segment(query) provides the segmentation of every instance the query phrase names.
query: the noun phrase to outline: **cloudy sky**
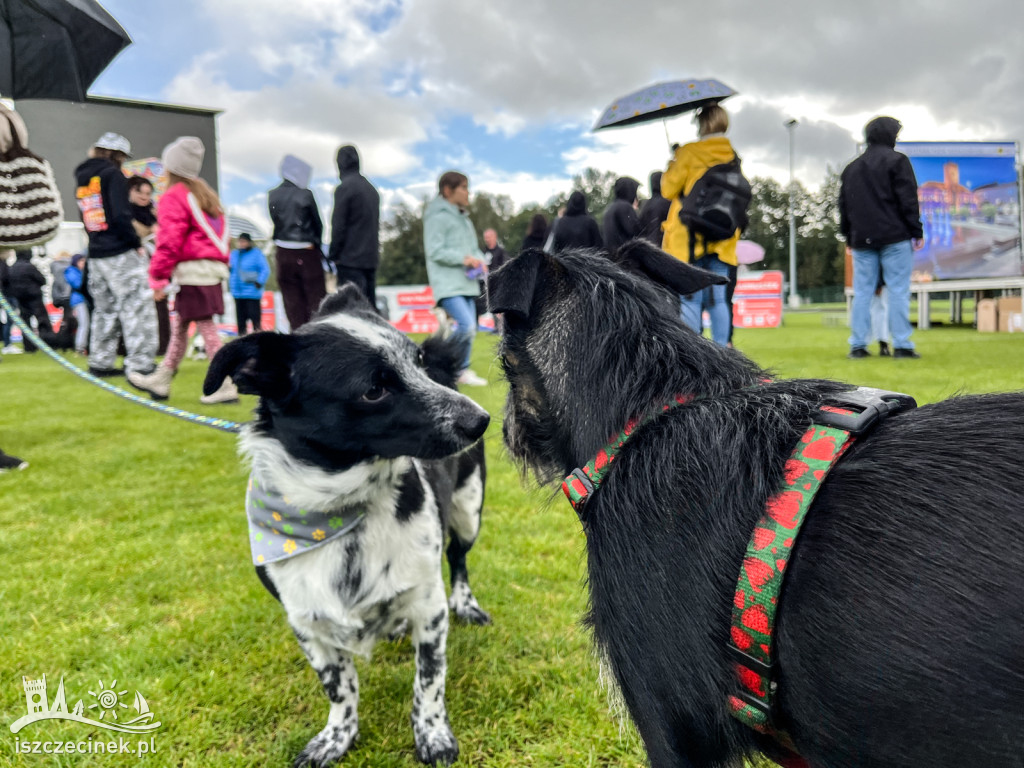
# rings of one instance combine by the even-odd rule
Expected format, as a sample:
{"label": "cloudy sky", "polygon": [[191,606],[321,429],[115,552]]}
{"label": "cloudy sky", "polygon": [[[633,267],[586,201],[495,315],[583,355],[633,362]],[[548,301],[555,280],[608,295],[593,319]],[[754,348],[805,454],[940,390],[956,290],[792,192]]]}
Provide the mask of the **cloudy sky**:
{"label": "cloudy sky", "polygon": [[1024,140],[1024,4],[1018,0],[860,0],[856,3],[833,0],[719,0],[715,3],[589,0],[112,0],[102,1],[135,40],[92,86],[93,94],[217,108],[223,197],[233,210],[266,222],[264,191],[277,183],[276,169],[284,153],[295,153],[315,166],[315,189],[328,217],[336,147],[345,142],[359,146],[364,170],[390,203],[434,193],[437,175],[452,167],[468,173],[473,189],[508,194],[520,205],[569,190],[571,176],[589,165],[644,180],[667,161],[666,127],[672,141],[691,141],[695,126],[685,117],[644,126],[590,133],[595,118],[616,98],[651,83],[678,78],[719,78],[740,93],[724,103],[733,116],[730,134],[749,174],[788,179],[789,145],[785,121],[795,117],[796,177],[811,187],[819,184],[829,166],[840,167],[852,157],[864,122],[877,114],[892,114],[904,123],[903,140]]}

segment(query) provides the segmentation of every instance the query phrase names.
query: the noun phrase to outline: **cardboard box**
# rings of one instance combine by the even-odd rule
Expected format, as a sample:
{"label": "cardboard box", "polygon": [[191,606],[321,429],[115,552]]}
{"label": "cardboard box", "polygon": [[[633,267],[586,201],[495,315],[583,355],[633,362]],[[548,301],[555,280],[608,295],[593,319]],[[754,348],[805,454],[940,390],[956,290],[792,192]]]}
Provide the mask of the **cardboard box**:
{"label": "cardboard box", "polygon": [[997,299],[999,331],[1005,333],[1010,331],[1010,316],[1015,313],[1022,313],[1022,300],[1021,296],[1010,296]]}
{"label": "cardboard box", "polygon": [[996,301],[993,299],[983,299],[978,302],[976,308],[976,323],[978,332],[996,332],[998,329],[998,310]]}

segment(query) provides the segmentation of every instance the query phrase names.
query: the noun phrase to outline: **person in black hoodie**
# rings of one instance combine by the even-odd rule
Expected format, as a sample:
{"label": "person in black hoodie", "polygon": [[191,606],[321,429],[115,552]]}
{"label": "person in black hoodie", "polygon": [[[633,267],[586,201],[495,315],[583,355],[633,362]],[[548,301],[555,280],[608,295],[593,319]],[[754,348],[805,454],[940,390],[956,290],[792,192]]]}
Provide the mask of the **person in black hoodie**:
{"label": "person in black hoodie", "polygon": [[839,197],[840,231],[852,250],[854,271],[854,294],[851,317],[850,358],[868,358],[867,344],[871,329],[870,305],[880,277],[889,291],[889,329],[893,344],[893,358],[920,358],[910,339],[912,331],[909,317],[911,276],[914,259],[913,252],[923,246],[923,230],[919,211],[917,182],[909,157],[894,150],[901,123],[892,117],[877,117],[865,126],[866,150],[843,170]]}
{"label": "person in black hoodie", "polygon": [[[53,336],[52,328],[43,298],[42,288],[46,283],[46,278],[31,262],[32,250],[19,250],[15,252],[16,260],[9,268],[7,282],[9,292],[17,301],[21,318],[25,324],[31,326],[30,318],[35,317],[39,335],[48,343]],[[24,352],[35,352],[37,348],[28,338],[23,337]]]}
{"label": "person in black hoodie", "polygon": [[586,197],[582,191],[576,190],[571,193],[565,209],[565,215],[558,219],[553,226],[553,249],[555,253],[571,248],[603,248],[603,241],[596,221],[587,211]]}
{"label": "person in black hoodie", "polygon": [[606,209],[603,217],[604,233],[604,244],[609,252],[615,252],[624,243],[638,236],[640,232],[640,223],[636,210],[638,202],[637,193],[640,183],[635,179],[628,177],[620,177],[613,183],[613,201]]}
{"label": "person in black hoodie", "polygon": [[92,146],[88,158],[75,169],[77,200],[88,239],[88,291],[92,299],[89,369],[96,376],[120,375],[124,372],[115,367],[119,330],[123,335],[126,352],[124,369],[145,376],[155,369],[154,357],[157,349],[157,327],[156,314],[148,281],[146,255],[133,224],[127,183],[120,166],[130,155],[130,145],[127,139],[115,133],[106,133]]}
{"label": "person in black hoodie", "polygon": [[375,286],[377,269],[379,265],[379,237],[380,195],[374,186],[360,172],[360,161],[356,146],[346,145],[339,148],[336,156],[340,182],[334,193],[334,205],[331,222],[332,230],[328,259],[336,265],[339,288],[346,282],[354,283],[368,299],[372,306],[376,306]]}
{"label": "person in black hoodie", "polygon": [[649,179],[651,192],[651,198],[643,203],[639,215],[641,230],[640,235],[655,245],[660,248],[663,240],[662,224],[667,217],[671,202],[661,195],[661,185],[662,171],[651,172]]}

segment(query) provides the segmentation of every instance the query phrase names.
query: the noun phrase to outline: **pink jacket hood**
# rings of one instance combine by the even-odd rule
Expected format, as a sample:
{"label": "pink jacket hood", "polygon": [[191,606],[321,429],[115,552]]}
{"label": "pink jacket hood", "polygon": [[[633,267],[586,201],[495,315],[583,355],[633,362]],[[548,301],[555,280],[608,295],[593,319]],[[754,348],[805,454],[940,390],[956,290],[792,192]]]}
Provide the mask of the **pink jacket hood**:
{"label": "pink jacket hood", "polygon": [[175,183],[160,198],[158,214],[158,228],[156,236],[156,249],[152,257],[149,269],[151,284],[167,283],[170,279],[175,267],[181,262],[205,259],[229,263],[229,234],[224,216],[211,217],[200,209],[195,199],[183,183]]}

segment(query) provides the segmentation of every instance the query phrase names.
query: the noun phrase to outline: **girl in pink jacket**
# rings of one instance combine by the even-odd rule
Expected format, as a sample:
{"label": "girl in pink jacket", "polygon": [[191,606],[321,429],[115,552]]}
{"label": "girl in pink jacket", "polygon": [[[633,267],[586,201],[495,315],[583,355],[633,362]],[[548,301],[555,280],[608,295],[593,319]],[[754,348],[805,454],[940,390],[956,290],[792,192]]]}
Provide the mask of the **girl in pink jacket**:
{"label": "girl in pink jacket", "polygon": [[[162,159],[169,186],[160,199],[155,249],[149,268],[149,282],[157,298],[166,293],[172,281],[178,288],[175,298],[176,320],[172,321],[171,335],[165,358],[153,373],[147,375],[129,374],[128,381],[135,387],[150,394],[155,400],[169,397],[171,380],[185,354],[190,323],[195,322],[205,342],[207,355],[211,360],[222,345],[213,317],[224,313],[222,283],[228,276],[229,234],[225,217],[217,194],[199,177],[205,149],[197,137],[181,137],[165,148]],[[199,399],[204,404],[237,402],[239,392],[228,378],[217,392]]]}

